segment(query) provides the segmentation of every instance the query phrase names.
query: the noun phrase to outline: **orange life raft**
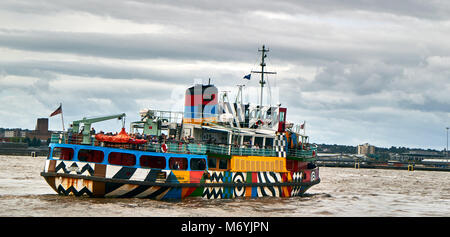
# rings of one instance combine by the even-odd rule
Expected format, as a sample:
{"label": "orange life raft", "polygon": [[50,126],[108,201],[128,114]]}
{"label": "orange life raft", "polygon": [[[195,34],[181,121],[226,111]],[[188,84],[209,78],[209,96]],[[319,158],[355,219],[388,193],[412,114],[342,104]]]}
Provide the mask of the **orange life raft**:
{"label": "orange life raft", "polygon": [[121,132],[119,134],[112,136],[113,135],[97,134],[95,135],[95,139],[98,141],[116,143],[124,143],[139,144],[143,144],[147,142],[145,139],[136,139],[131,137],[126,133],[125,128],[122,128]]}

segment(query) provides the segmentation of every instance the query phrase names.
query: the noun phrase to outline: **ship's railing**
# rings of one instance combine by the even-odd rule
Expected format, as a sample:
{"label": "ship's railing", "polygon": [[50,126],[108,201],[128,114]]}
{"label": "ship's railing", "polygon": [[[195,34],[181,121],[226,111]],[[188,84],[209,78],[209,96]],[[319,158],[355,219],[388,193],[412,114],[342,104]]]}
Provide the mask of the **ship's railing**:
{"label": "ship's railing", "polygon": [[53,133],[51,134],[50,143],[64,144],[67,143],[63,133]]}
{"label": "ship's railing", "polygon": [[272,149],[254,148],[233,147],[232,147],[231,152],[233,155],[250,156],[269,156],[274,157],[272,156],[277,156],[277,152],[276,151]]}
{"label": "ship's railing", "polygon": [[316,155],[317,153],[317,148],[313,147],[310,147],[310,148],[306,150],[288,149],[287,153],[287,157],[288,156],[299,158],[311,158],[313,157],[313,153],[314,151]]}
{"label": "ship's railing", "polygon": [[[165,144],[168,152],[173,153],[183,153],[202,154],[206,154],[207,152],[207,148],[205,145],[199,144],[182,144],[173,143],[169,143]],[[148,143],[146,146],[146,150],[149,151],[160,152],[164,150],[162,149],[161,148],[162,144],[158,143]]]}
{"label": "ship's railing", "polygon": [[[174,153],[179,153],[202,154],[213,153],[218,154],[228,154],[228,147],[223,145],[196,144],[187,144],[167,143],[166,146],[167,148],[167,152]],[[151,151],[160,152],[163,150],[161,148],[162,144],[156,143],[150,143],[147,147],[147,151]]]}
{"label": "ship's railing", "polygon": [[[278,152],[273,149],[267,148],[252,148],[231,146],[222,144],[216,145],[218,144],[176,143],[165,143],[168,153],[179,153],[198,154],[202,155],[210,153],[228,155],[253,156],[278,156]],[[88,145],[105,146],[126,149],[131,149],[156,152],[162,152],[161,143],[153,142],[149,141],[148,143],[139,145],[129,144],[110,144],[98,142],[92,135],[90,144],[83,144],[84,145]],[[82,144],[82,138],[82,134],[74,134],[68,137],[67,133],[54,133],[51,137],[51,143],[66,144]],[[287,156],[290,157],[302,158],[306,159],[313,158],[313,152],[317,152],[317,148],[309,145],[309,148],[305,150],[287,149]]]}
{"label": "ship's railing", "polygon": [[[226,145],[199,144],[183,144],[169,143],[166,144],[167,152],[176,153],[206,154],[209,153],[229,155],[229,154],[233,155],[250,156],[276,156],[277,154],[275,150],[271,149],[252,148],[234,147],[230,147]],[[155,151],[159,152],[162,151],[161,144],[158,143],[154,144],[149,144],[147,150],[150,151]]]}
{"label": "ship's railing", "polygon": [[[50,141],[51,143],[66,144],[82,144],[83,138],[84,137],[80,134],[73,134],[70,136],[66,133],[61,133],[53,133],[51,136]],[[97,145],[98,143],[93,135],[92,137],[91,135],[91,140],[90,144],[83,144],[86,145]]]}

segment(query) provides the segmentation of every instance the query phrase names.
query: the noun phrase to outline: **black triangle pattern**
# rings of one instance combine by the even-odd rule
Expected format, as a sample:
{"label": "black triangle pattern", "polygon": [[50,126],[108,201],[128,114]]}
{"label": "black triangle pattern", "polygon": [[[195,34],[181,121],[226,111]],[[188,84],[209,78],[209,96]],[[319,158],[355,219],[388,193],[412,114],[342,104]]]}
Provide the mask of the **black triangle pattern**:
{"label": "black triangle pattern", "polygon": [[223,194],[222,188],[205,188],[202,196],[207,198],[208,199],[215,199],[222,198]]}
{"label": "black triangle pattern", "polygon": [[71,186],[67,189],[63,189],[65,188],[61,185],[59,185],[57,189],[57,191],[59,194],[67,196],[71,194],[69,193],[73,193],[73,195],[77,196],[81,196],[85,194],[92,198],[93,194],[87,187],[84,187],[80,190],[79,191],[77,190],[72,186]]}
{"label": "black triangle pattern", "polygon": [[[81,170],[76,172],[78,174],[82,174],[87,171],[91,177],[92,176],[94,175],[94,170],[91,166],[90,164],[84,164],[86,165],[82,166]],[[73,171],[67,169],[65,162],[60,162],[55,168],[55,172],[57,172],[61,170],[61,168],[64,172],[65,173],[69,174]],[[78,164],[75,162],[69,167],[75,167],[79,168]]]}

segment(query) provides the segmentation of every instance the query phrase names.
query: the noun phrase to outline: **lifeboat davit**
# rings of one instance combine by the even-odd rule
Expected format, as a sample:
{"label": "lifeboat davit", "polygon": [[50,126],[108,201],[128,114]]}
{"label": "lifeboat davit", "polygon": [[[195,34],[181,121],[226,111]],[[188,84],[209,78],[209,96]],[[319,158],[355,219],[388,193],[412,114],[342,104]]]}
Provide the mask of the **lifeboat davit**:
{"label": "lifeboat davit", "polygon": [[124,143],[139,144],[143,144],[147,142],[145,139],[136,139],[131,137],[126,133],[125,128],[122,128],[121,132],[119,134],[115,135],[96,134],[94,138],[98,141],[116,143]]}

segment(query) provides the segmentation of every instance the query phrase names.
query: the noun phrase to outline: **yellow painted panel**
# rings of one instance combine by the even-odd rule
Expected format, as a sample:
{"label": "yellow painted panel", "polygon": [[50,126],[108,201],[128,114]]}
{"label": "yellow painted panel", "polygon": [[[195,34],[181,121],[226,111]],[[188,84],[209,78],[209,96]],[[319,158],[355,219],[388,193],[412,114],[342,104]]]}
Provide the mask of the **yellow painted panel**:
{"label": "yellow painted panel", "polygon": [[183,123],[192,124],[200,124],[210,122],[217,122],[217,118],[213,117],[208,117],[206,118],[183,118]]}
{"label": "yellow painted panel", "polygon": [[189,183],[190,181],[190,172],[188,171],[172,170],[172,173],[176,176],[177,180],[181,183]]}
{"label": "yellow painted panel", "polygon": [[285,158],[281,157],[273,157],[251,156],[233,156],[231,160],[231,172],[264,172],[268,171],[275,172],[287,172],[286,167],[286,162]]}

